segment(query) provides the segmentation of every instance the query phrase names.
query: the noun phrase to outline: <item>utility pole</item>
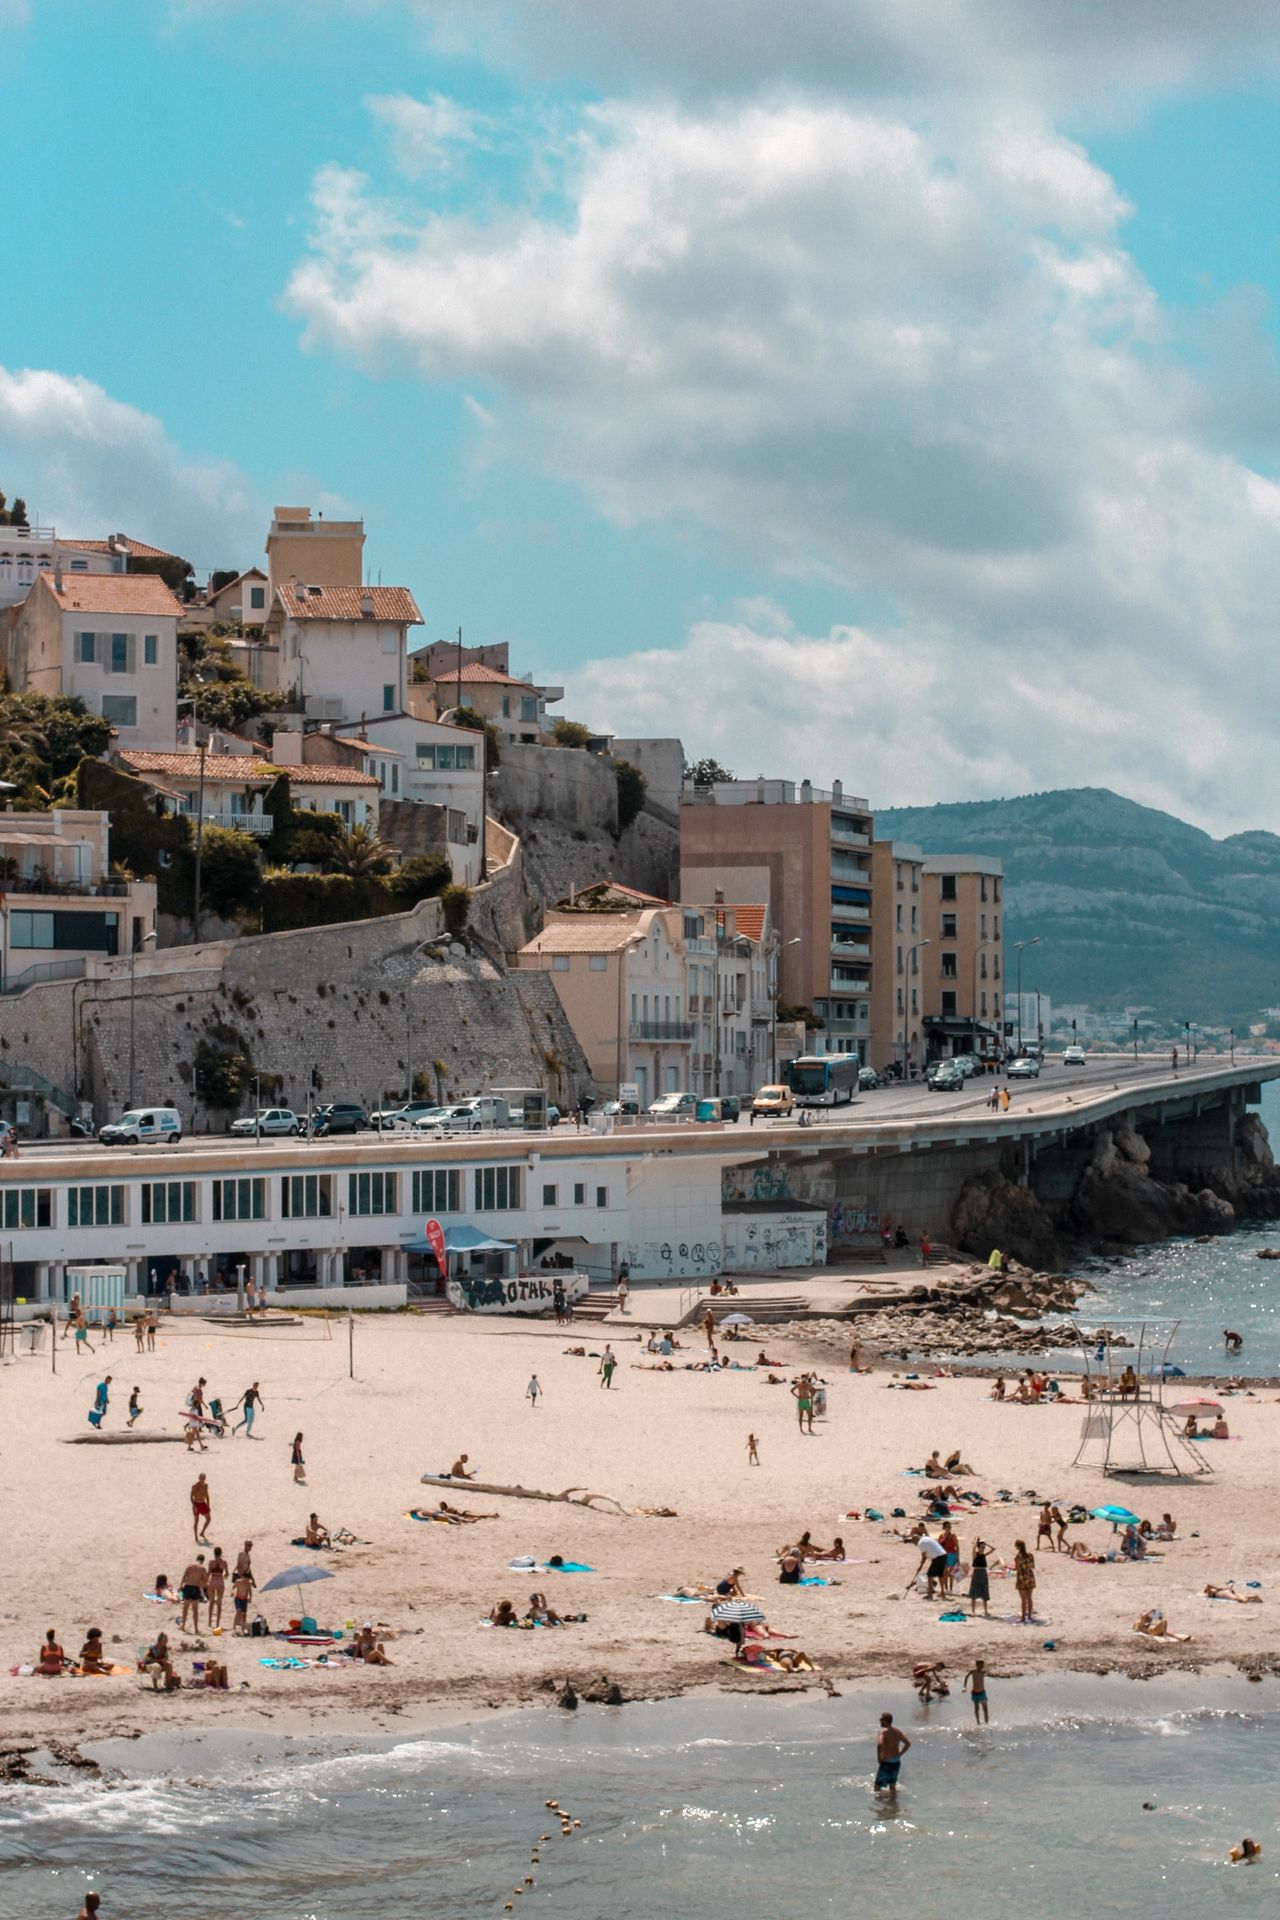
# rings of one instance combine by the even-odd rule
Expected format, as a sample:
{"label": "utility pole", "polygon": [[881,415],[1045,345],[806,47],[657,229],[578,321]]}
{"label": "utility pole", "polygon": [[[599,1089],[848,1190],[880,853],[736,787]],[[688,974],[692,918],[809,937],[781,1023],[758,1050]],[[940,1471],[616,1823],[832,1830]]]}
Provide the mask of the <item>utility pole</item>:
{"label": "utility pole", "polygon": [[1017,1051],[1020,1056],[1022,1049],[1022,1014],[1021,969],[1023,949],[1040,944],[1042,937],[1038,936],[1033,939],[1015,943],[1015,950],[1017,955],[1016,972],[1017,1026]]}

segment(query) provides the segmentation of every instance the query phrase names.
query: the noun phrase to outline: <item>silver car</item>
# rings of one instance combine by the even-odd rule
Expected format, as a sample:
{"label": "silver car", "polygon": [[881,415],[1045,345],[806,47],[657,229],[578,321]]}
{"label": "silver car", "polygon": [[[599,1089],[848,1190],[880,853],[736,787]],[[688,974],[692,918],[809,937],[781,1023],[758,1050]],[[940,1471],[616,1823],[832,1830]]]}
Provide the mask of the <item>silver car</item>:
{"label": "silver car", "polygon": [[304,1129],[304,1121],[292,1110],[280,1108],[259,1109],[256,1114],[239,1118],[230,1127],[231,1134],[239,1137],[300,1136]]}

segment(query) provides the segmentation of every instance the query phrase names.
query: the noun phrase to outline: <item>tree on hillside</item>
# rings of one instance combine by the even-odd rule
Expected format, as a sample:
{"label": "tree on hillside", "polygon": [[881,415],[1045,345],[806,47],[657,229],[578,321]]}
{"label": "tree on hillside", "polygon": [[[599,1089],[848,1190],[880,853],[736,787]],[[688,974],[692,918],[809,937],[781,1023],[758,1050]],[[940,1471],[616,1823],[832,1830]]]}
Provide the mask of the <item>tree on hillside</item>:
{"label": "tree on hillside", "polygon": [[619,830],[623,831],[633,823],[643,806],[648,784],[645,775],[632,764],[624,760],[615,760],[613,764],[617,783],[618,815]]}
{"label": "tree on hillside", "polygon": [[554,720],[551,731],[553,743],[560,748],[586,748],[592,736],[589,728],[580,722],[573,721],[561,716]]}
{"label": "tree on hillside", "polygon": [[491,771],[500,766],[502,754],[501,737],[496,726],[486,720],[473,708],[462,706],[454,709],[452,724],[483,733],[485,737],[487,770]]}
{"label": "tree on hillside", "polygon": [[394,863],[394,850],[375,832],[362,824],[349,829],[333,842],[328,853],[329,871],[357,878],[386,875]]}
{"label": "tree on hillside", "polygon": [[208,590],[211,597],[240,577],[238,569],[218,569],[213,571],[210,577]]}
{"label": "tree on hillside", "polygon": [[713,757],[707,756],[691,764],[686,763],[684,767],[684,777],[696,786],[709,786],[722,782],[732,781],[735,777],[733,773],[722,765]]}

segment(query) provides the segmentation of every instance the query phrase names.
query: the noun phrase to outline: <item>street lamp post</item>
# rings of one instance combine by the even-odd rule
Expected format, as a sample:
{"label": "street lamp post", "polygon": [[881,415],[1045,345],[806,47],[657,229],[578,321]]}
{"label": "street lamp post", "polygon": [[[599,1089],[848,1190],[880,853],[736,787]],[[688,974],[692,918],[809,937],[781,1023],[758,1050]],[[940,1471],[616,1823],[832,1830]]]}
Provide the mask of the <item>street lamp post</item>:
{"label": "street lamp post", "polygon": [[772,1009],[771,1054],[771,1080],[776,1083],[777,1079],[777,1048],[776,1044],[778,991],[780,983],[780,962],[783,949],[802,943],[802,936],[795,936],[778,944],[775,937],[775,944],[772,955],[774,969],[773,988],[771,999]]}
{"label": "street lamp post", "polygon": [[916,942],[908,948],[907,952],[903,992],[904,996],[903,1008],[901,1080],[905,1086],[907,1079],[907,1054],[908,1048],[907,1035],[910,1001],[910,982],[913,976],[913,965],[914,957],[921,948],[931,944],[931,940],[927,938]]}
{"label": "street lamp post", "polygon": [[[136,985],[135,972],[137,948],[131,946],[129,972],[129,1060],[128,1083],[128,1105],[131,1110],[135,1103],[136,1002]],[[141,945],[154,944],[157,936],[154,930],[142,936]]]}
{"label": "street lamp post", "polygon": [[1136,1016],[1132,1022],[1132,1041],[1135,1069],[1138,1064],[1138,1022]]}
{"label": "street lamp post", "polygon": [[1184,1032],[1185,1038],[1184,1055],[1187,1066],[1191,1065],[1191,1038],[1192,1024],[1188,1019],[1184,1024]]}
{"label": "street lamp post", "polygon": [[1017,1050],[1020,1055],[1022,1051],[1022,1010],[1021,977],[1022,954],[1024,949],[1041,943],[1041,936],[1032,939],[1014,943],[1017,956],[1016,967],[1017,1031]]}

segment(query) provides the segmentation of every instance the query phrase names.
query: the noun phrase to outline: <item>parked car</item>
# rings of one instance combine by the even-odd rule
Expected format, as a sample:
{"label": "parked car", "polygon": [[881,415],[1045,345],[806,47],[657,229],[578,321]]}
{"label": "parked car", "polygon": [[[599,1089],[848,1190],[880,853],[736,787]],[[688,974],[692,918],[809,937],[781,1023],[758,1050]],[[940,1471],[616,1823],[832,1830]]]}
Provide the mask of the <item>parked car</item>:
{"label": "parked car", "polygon": [[233,1122],[229,1130],[234,1136],[298,1136],[304,1131],[305,1121],[291,1110],[276,1107],[258,1110],[255,1115],[241,1117]]}
{"label": "parked car", "polygon": [[752,1107],[755,1114],[761,1116],[790,1117],[793,1111],[793,1098],[790,1088],[783,1084],[770,1084],[761,1087],[756,1093],[752,1101]]}
{"label": "parked car", "polygon": [[664,1119],[692,1118],[696,1111],[697,1103],[696,1095],[686,1092],[670,1092],[660,1096],[650,1104],[648,1111],[650,1115]]}
{"label": "parked car", "polygon": [[546,1109],[546,1124],[548,1128],[554,1128],[560,1123],[561,1117],[560,1109],[553,1103],[548,1102]]}
{"label": "parked car", "polygon": [[1063,1066],[1084,1066],[1087,1062],[1087,1054],[1085,1049],[1078,1045],[1072,1045],[1065,1048],[1061,1057]]}
{"label": "parked car", "polygon": [[1008,1067],[1006,1071],[1008,1078],[1031,1078],[1038,1077],[1041,1070],[1040,1061],[1032,1055],[1018,1056]]}
{"label": "parked car", "polygon": [[639,1111],[638,1102],[629,1100],[625,1101],[615,1099],[604,1102],[599,1110],[606,1116],[615,1118],[624,1116],[633,1117],[638,1115]]}
{"label": "parked car", "polygon": [[336,1102],[315,1108],[312,1118],[312,1132],[315,1137],[324,1137],[347,1133],[356,1133],[369,1127],[369,1115],[358,1103]]}
{"label": "parked car", "polygon": [[182,1137],[182,1121],[176,1109],[166,1107],[130,1109],[117,1121],[106,1124],[100,1129],[98,1137],[101,1145],[124,1144],[134,1145],[167,1142],[177,1146]]}
{"label": "parked car", "polygon": [[980,1064],[976,1056],[971,1053],[953,1055],[951,1062],[966,1080],[978,1074],[980,1070]]}
{"label": "parked car", "polygon": [[370,1126],[377,1131],[402,1131],[410,1129],[416,1121],[424,1116],[445,1111],[436,1101],[416,1100],[400,1105],[374,1111],[369,1116]]}
{"label": "parked car", "polygon": [[424,1109],[409,1123],[409,1130],[416,1133],[437,1133],[441,1131],[444,1122],[451,1110],[445,1106],[432,1106]]}
{"label": "parked car", "polygon": [[931,1069],[927,1077],[927,1086],[932,1091],[960,1091],[965,1088],[967,1077],[961,1071],[957,1063],[952,1060],[943,1060]]}
{"label": "parked car", "polygon": [[507,1127],[512,1124],[506,1099],[498,1096],[480,1096],[458,1103],[446,1111],[441,1124],[444,1131],[481,1131],[486,1128]]}
{"label": "parked car", "polygon": [[858,1085],[860,1091],[869,1091],[878,1089],[881,1084],[881,1078],[878,1072],[870,1067],[864,1067],[859,1070]]}

